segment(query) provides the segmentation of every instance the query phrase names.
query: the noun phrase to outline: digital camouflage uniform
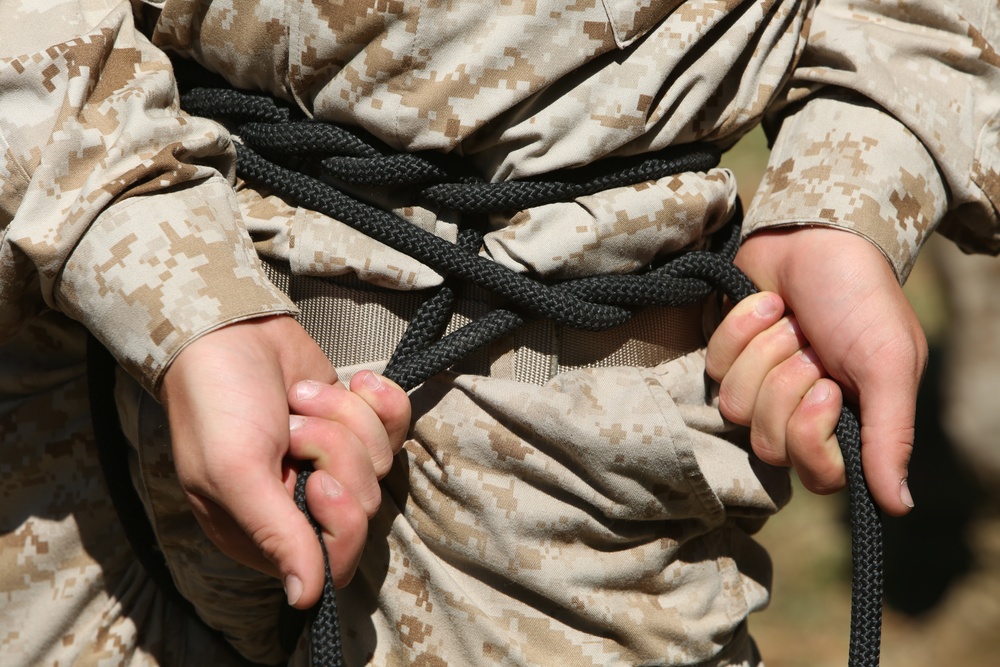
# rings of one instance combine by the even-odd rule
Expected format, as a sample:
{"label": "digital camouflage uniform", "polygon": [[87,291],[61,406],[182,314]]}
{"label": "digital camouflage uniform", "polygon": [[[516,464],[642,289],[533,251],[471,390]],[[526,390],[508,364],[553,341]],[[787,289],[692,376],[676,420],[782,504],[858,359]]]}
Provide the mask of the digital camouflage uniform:
{"label": "digital camouflage uniform", "polygon": [[[875,242],[903,281],[924,239],[937,227],[971,250],[1000,250],[996,208],[1000,198],[1000,23],[995,2],[759,1],[575,2],[311,2],[0,0],[0,262],[0,422],[3,436],[0,547],[0,651],[6,664],[240,664],[221,640],[175,610],[131,558],[100,481],[87,410],[82,331],[90,329],[118,358],[121,420],[137,451],[132,470],[179,587],[247,658],[283,662],[274,627],[283,599],[279,584],[234,565],[212,549],[184,510],[155,393],[166,367],[186,344],[217,327],[254,316],[295,312],[292,302],[266,279],[258,254],[299,276],[352,275],[403,292],[434,286],[441,276],[330,219],[234,183],[231,139],[218,125],[180,113],[166,50],[193,58],[238,86],[274,93],[317,119],[360,126],[400,151],[437,150],[460,154],[485,177],[498,182],[699,140],[729,147],[763,118],[776,139],[768,172],[748,214],[744,232],[782,225],[817,224],[847,228]],[[339,596],[346,656],[351,664],[758,664],[745,619],[767,603],[770,562],[749,536],[788,499],[788,475],[759,464],[722,420],[704,376],[702,316],[683,309],[655,311],[629,335],[648,363],[620,366],[553,348],[543,352],[549,373],[527,379],[518,371],[519,345],[491,349],[489,374],[445,373],[413,391],[413,432],[388,479],[358,576]],[[698,247],[734,213],[736,187],[730,171],[713,168],[494,217],[480,252],[513,270],[552,279],[635,270],[678,251]],[[457,221],[421,207],[397,211],[414,224],[454,240]],[[332,326],[335,340],[358,335]]]}

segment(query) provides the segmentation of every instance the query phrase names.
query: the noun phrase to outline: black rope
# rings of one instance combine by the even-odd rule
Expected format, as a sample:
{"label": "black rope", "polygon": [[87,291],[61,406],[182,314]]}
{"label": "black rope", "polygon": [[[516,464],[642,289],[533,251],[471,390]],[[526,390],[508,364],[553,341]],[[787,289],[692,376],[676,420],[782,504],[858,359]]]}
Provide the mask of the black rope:
{"label": "black rope", "polygon": [[[491,183],[451,167],[444,156],[397,153],[357,131],[296,118],[294,112],[271,98],[227,89],[192,89],[181,100],[188,112],[230,122],[239,138],[237,170],[242,179],[269,188],[298,205],[324,213],[429,266],[446,277],[444,285],[420,307],[384,373],[408,391],[478,349],[537,317],[578,329],[603,330],[626,322],[637,308],[650,305],[678,306],[698,302],[717,289],[736,302],[757,291],[747,277],[731,263],[739,243],[737,224],[719,249],[688,252],[638,274],[596,276],[550,284],[512,271],[478,254],[482,236],[473,226],[462,227],[459,244],[453,244],[415,226],[396,215],[345,193],[372,187],[390,187],[411,192],[414,203],[469,214],[514,211],[693,170],[706,170],[718,163],[718,150],[710,145],[682,146],[639,158],[620,158],[523,181]],[[852,528],[852,612],[849,666],[877,667],[881,634],[882,544],[880,516],[865,483],[860,456],[860,432],[856,416],[845,406],[836,430],[847,470]],[[341,665],[335,599],[327,561],[327,583],[312,625],[312,652],[314,665]],[[454,308],[456,286],[466,281],[497,294],[506,304],[442,338],[442,334]],[[302,471],[295,498],[320,536],[320,530],[304,502],[304,483],[309,471]]]}
{"label": "black rope", "polygon": [[321,527],[308,510],[305,495],[306,483],[313,470],[311,464],[305,464],[297,475],[294,491],[294,498],[298,507],[306,516],[320,543],[324,564],[324,582],[320,603],[311,611],[310,628],[310,654],[311,664],[317,667],[341,667],[344,663],[339,627],[336,597],[328,552],[323,545],[323,536]]}

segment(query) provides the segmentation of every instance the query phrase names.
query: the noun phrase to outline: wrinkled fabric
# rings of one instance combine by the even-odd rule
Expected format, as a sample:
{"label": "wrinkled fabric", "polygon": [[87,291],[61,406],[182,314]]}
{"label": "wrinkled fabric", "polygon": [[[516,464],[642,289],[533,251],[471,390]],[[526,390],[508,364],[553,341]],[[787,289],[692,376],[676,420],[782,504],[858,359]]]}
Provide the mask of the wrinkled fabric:
{"label": "wrinkled fabric", "polygon": [[[361,127],[397,149],[452,152],[489,181],[505,181],[701,140],[727,148],[762,120],[775,143],[768,171],[747,215],[744,232],[797,224],[834,225],[872,240],[903,281],[923,241],[937,228],[970,250],[997,253],[1000,160],[997,7],[975,0],[892,2],[833,0],[676,0],[644,6],[622,0],[559,2],[394,2],[0,0],[0,420],[5,474],[0,535],[1,653],[17,664],[240,664],[247,659],[302,662],[273,643],[282,606],[279,584],[225,560],[196,528],[181,498],[154,394],[170,362],[192,340],[230,322],[297,309],[263,274],[260,256],[310,276],[352,275],[381,286],[407,291],[438,285],[441,275],[329,218],[235,181],[233,139],[223,126],[181,112],[168,53],[195,60],[237,86],[273,93],[313,118]],[[702,350],[650,368],[573,369],[539,385],[474,375],[443,375],[414,392],[414,429],[390,477],[359,577],[340,596],[350,661],[377,664],[554,664],[636,664],[757,665],[745,617],[766,604],[770,564],[750,536],[787,498],[788,476],[758,464],[723,423],[705,379]],[[683,250],[698,248],[734,214],[737,187],[729,170],[712,168],[493,217],[480,253],[516,271],[553,279],[632,271]],[[121,416],[134,444],[136,483],[181,588],[246,657],[170,605],[131,558],[100,483],[83,379],[83,326],[107,345],[134,383]],[[460,221],[451,212],[421,208],[380,190],[371,197],[419,227],[454,241]]]}
{"label": "wrinkled fabric", "polygon": [[997,213],[1000,202],[1000,65],[1000,26],[997,3],[966,0],[951,2],[891,2],[864,0],[857,2],[819,2],[810,16],[806,46],[781,98],[767,114],[771,132],[777,136],[763,183],[748,214],[747,233],[766,227],[812,224],[848,229],[869,238],[882,250],[903,282],[923,242],[936,227],[968,251],[996,254],[1000,249]]}
{"label": "wrinkled fabric", "polygon": [[9,337],[45,309],[55,309],[88,326],[151,391],[174,356],[194,338],[224,324],[267,312],[290,312],[294,309],[264,278],[241,220],[233,215],[234,195],[223,175],[232,171],[231,145],[213,123],[182,117],[177,109],[169,60],[133,29],[128,4],[98,3],[54,3],[39,9],[38,3],[5,2],[0,8],[5,19],[0,45],[0,151],[6,156],[0,171],[0,223],[3,227],[0,262],[0,341]]}
{"label": "wrinkled fabric", "polygon": [[[503,180],[694,141],[711,141],[728,148],[766,114],[779,140],[762,190],[749,212],[746,230],[800,223],[832,225],[855,231],[877,243],[903,280],[925,236],[938,225],[968,248],[997,252],[998,78],[994,9],[977,1],[905,3],[673,1],[638,10],[628,3],[353,3],[333,4],[170,0],[146,9],[155,46],[197,59],[238,86],[264,90],[293,101],[314,118],[361,126],[401,150],[433,149],[466,155],[487,179]],[[216,179],[232,177],[232,146],[220,127],[179,113],[167,58],[135,31],[128,4],[102,0],[44,4],[7,0],[0,52],[0,91],[5,111],[0,127],[0,222],[3,226],[0,336],[9,336],[44,307],[55,308],[85,323],[147,389],[155,389],[168,363],[191,340],[230,321],[293,309],[268,285],[245,239],[256,221],[241,218]],[[483,252],[518,270],[557,276],[631,270],[645,260],[696,245],[722,219],[736,194],[731,174],[724,171],[669,179],[567,204],[546,206],[495,219]],[[296,265],[315,273],[354,272],[369,259],[350,232],[317,254],[315,231],[303,220],[303,229],[259,230]],[[374,280],[412,288],[435,280],[394,262],[392,270],[369,270]],[[455,222],[418,209],[406,217],[447,237]],[[152,199],[169,191],[170,208],[152,221],[128,199]],[[559,229],[567,251],[553,255],[546,238]],[[709,213],[686,222],[679,204]],[[163,266],[166,249],[178,267]]]}
{"label": "wrinkled fabric", "polygon": [[[403,665],[419,664],[606,665],[662,661],[666,664],[758,665],[759,657],[746,629],[746,616],[766,605],[771,578],[770,558],[750,536],[790,498],[788,472],[761,464],[721,417],[705,383],[704,352],[701,348],[650,368],[614,367],[581,369],[558,373],[539,385],[502,376],[444,374],[411,392],[415,423],[383,487],[382,504],[370,527],[368,544],[352,584],[338,592],[339,619],[348,664]],[[136,481],[177,586],[210,625],[220,630],[246,657],[269,664],[303,656],[282,651],[280,640],[285,595],[278,580],[233,563],[211,545],[192,515],[176,477],[163,409],[134,382],[124,381],[117,390],[124,429],[136,448]],[[359,367],[341,368],[346,377]]]}
{"label": "wrinkled fabric", "polygon": [[[788,474],[761,464],[745,448],[716,437],[728,429],[713,406],[704,404],[704,363],[701,351],[651,369],[617,368],[582,370],[560,374],[543,386],[479,376],[448,376],[427,383],[413,393],[416,423],[383,488],[383,504],[370,526],[369,541],[353,582],[338,593],[339,616],[347,664],[403,665],[420,664],[607,665],[661,661],[665,664],[757,665],[759,658],[745,626],[746,615],[765,606],[771,579],[770,560],[750,535],[790,497]],[[209,624],[222,630],[244,656],[271,664],[285,656],[278,640],[285,597],[279,581],[233,563],[212,547],[188,509],[174,474],[164,417],[154,402],[126,389],[125,422],[136,436],[144,499],[177,584]]]}
{"label": "wrinkled fabric", "polygon": [[35,319],[0,347],[0,441],[4,450],[0,459],[0,656],[4,665],[35,667],[75,665],[150,667],[157,665],[198,665],[243,666],[248,665],[223,638],[188,614],[155,586],[132,552],[106,490],[90,423],[84,350],[86,342],[83,328],[52,311]]}
{"label": "wrinkled fabric", "polygon": [[418,416],[405,449],[405,462],[386,480],[387,502],[372,525],[373,536],[359,577],[340,595],[350,658],[375,664],[454,664],[575,665],[681,664],[756,665],[760,660],[742,619],[765,605],[771,578],[770,560],[748,535],[789,498],[785,471],[763,468],[744,449],[713,436],[725,428],[716,411],[705,404],[702,351],[650,369],[614,368],[574,371],[558,375],[543,387],[472,375],[427,383],[412,395]]}

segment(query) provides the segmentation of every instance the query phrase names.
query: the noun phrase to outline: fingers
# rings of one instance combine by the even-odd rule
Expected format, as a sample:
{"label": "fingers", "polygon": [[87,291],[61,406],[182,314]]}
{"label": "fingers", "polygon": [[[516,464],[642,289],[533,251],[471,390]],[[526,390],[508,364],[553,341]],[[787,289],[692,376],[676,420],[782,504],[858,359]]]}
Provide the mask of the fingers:
{"label": "fingers", "polygon": [[834,432],[842,403],[840,388],[832,381],[823,379],[826,373],[815,352],[809,347],[794,317],[784,316],[782,300],[774,294],[759,293],[737,304],[719,326],[709,343],[706,364],[709,375],[720,382],[720,410],[728,420],[750,427],[751,446],[760,459],[772,465],[793,465],[806,488],[819,493],[831,493],[845,485],[844,464]]}
{"label": "fingers", "polygon": [[213,499],[198,493],[188,495],[196,517],[208,536],[227,555],[237,561],[278,578],[282,581],[290,604],[303,609],[314,605],[322,590],[324,575],[320,546],[304,514],[299,510],[279,477],[252,465],[234,466],[224,478],[216,480],[212,490]]}
{"label": "fingers", "polygon": [[315,468],[333,476],[360,505],[369,517],[374,515],[381,503],[381,493],[376,472],[368,448],[351,428],[339,422],[322,418],[293,415],[289,419],[290,434],[289,454],[292,459],[312,461]]}
{"label": "fingers", "polygon": [[[381,489],[377,481],[387,473],[408,432],[411,411],[408,396],[398,385],[368,370],[354,374],[349,389],[342,384],[302,381],[293,385],[288,392],[288,404],[293,414],[289,418],[289,459],[312,461],[316,470],[307,482],[306,495],[310,512],[321,527],[335,585],[339,587],[348,584],[355,571],[364,547],[368,520],[376,514],[381,502]],[[320,592],[316,590],[304,585],[302,600],[294,605],[301,608],[315,602]],[[290,478],[287,486],[295,485]]]}
{"label": "fingers", "polygon": [[842,396],[839,386],[833,381],[823,377],[825,373],[813,350],[807,348],[797,352],[769,372],[762,383],[756,400],[751,426],[751,444],[758,457],[771,465],[793,465],[804,486],[815,493],[828,494],[843,488],[846,483],[844,462],[834,433],[842,406]]}
{"label": "fingers", "polygon": [[807,348],[795,352],[779,364],[768,370],[762,379],[752,408],[751,431],[751,442],[755,451],[762,460],[773,465],[790,465],[786,447],[786,441],[791,419],[804,398],[816,382],[825,375],[813,349]]}
{"label": "fingers", "polygon": [[733,364],[753,339],[778,321],[783,316],[784,306],[779,296],[768,292],[762,292],[750,296],[737,303],[720,324],[709,340],[706,358],[706,369],[710,377],[720,382],[728,373]]}
{"label": "fingers", "polygon": [[756,284],[779,293],[790,311],[794,311],[810,343],[822,359],[824,367],[852,397],[857,397],[861,411],[862,463],[869,488],[880,507],[891,515],[904,515],[914,503],[904,482],[912,445],[917,390],[927,356],[926,339],[893,270],[880,249],[864,237],[840,228],[806,225],[756,233],[745,239],[734,261]]}
{"label": "fingers", "polygon": [[[290,604],[303,610],[317,603],[322,591],[324,575],[320,545],[308,521],[292,500],[293,476],[255,465],[254,457],[248,455],[243,462],[232,463],[226,474],[212,476],[208,488],[211,494],[192,494],[191,501],[199,521],[210,537],[227,555],[251,567],[278,577],[283,583]],[[321,526],[335,584],[341,587],[350,581],[360,558],[367,532],[367,523],[381,504],[381,492],[369,449],[357,433],[371,440],[386,436],[376,416],[346,418],[350,425],[320,417],[291,415],[287,417],[288,435],[287,456],[291,459],[314,461],[317,471],[307,482],[306,495],[310,511]],[[336,399],[351,393],[342,387],[320,385]]]}
{"label": "fingers", "polygon": [[811,386],[788,420],[786,437],[788,456],[805,488],[815,493],[827,495],[846,487],[846,472],[843,458],[835,432],[843,402],[839,385],[827,378],[821,378]]}
{"label": "fingers", "polygon": [[[742,425],[750,425],[753,420],[755,407],[763,385],[769,373],[807,345],[793,317],[781,317],[768,326],[764,326],[774,315],[760,315],[759,306],[770,307],[767,300],[759,300],[747,309],[733,310],[710,341],[707,366],[711,366],[710,375],[726,369],[720,377],[720,408],[725,418]],[[718,341],[714,350],[713,341]]]}
{"label": "fingers", "polygon": [[788,421],[808,391],[824,374],[814,351],[808,348],[794,353],[767,373],[761,381],[753,408],[751,443],[760,458],[774,465],[788,465],[789,460],[780,458],[785,452],[785,437]]}
{"label": "fingers", "polygon": [[[368,515],[359,502],[332,476],[321,470],[312,474],[306,484],[306,498],[310,511],[323,530],[323,541],[330,563],[331,572],[335,586],[339,588],[349,583],[356,570],[362,554],[367,535]],[[304,601],[313,604],[315,600]]]}
{"label": "fingers", "polygon": [[[278,577],[283,583],[290,605],[303,609],[313,606],[321,595],[324,577],[320,547],[312,527],[292,499],[293,478],[260,472],[260,468],[248,464],[245,469],[235,468],[225,481],[217,480],[213,486],[215,497],[222,499],[219,503],[201,497],[192,502],[201,523],[224,552],[243,563]],[[320,418],[291,415],[289,419],[289,456],[295,459],[315,461],[318,469],[307,482],[306,497],[310,511],[321,527],[335,585],[346,586],[355,571],[364,546],[369,518],[377,511],[381,501],[381,491],[366,447],[346,426]],[[335,471],[336,479],[327,470]]]}
{"label": "fingers", "polygon": [[388,471],[393,456],[401,446],[408,427],[409,403],[405,393],[392,383],[358,374],[353,393],[338,383],[335,370],[309,335],[289,317],[261,318],[224,327],[200,337],[179,354],[164,377],[161,395],[170,421],[172,447],[180,483],[205,534],[230,558],[282,579],[291,604],[304,609],[319,600],[324,580],[322,549],[308,521],[293,502],[293,459],[315,460],[320,475],[307,483],[307,502],[324,529],[324,543],[336,553],[333,560],[335,581],[342,584],[352,575],[364,543],[368,520],[382,501],[377,479]]}
{"label": "fingers", "polygon": [[411,406],[408,396],[402,388],[387,378],[368,371],[362,371],[352,376],[350,384],[351,391],[363,398],[380,419],[384,426],[394,453],[398,452],[409,431],[411,416]]}
{"label": "fingers", "polygon": [[354,434],[366,447],[376,474],[380,478],[389,471],[394,456],[400,449],[409,427],[410,415],[410,402],[404,391],[389,380],[368,371],[363,371],[352,377],[350,390],[340,384],[326,384],[309,381],[299,382],[290,389],[288,396],[289,406],[294,413],[305,416],[321,418],[341,424]]}
{"label": "fingers", "polygon": [[[325,577],[319,543],[307,519],[290,498],[283,484],[252,489],[253,502],[230,495],[243,509],[237,516],[241,523],[235,524],[227,520],[231,513],[214,502],[204,499],[194,502],[196,516],[208,518],[203,524],[211,528],[225,553],[251,567],[278,577],[283,583],[289,604],[300,609],[309,609],[319,601]],[[322,528],[324,546],[330,561],[331,572],[336,588],[346,585],[354,575],[364,547],[369,516],[362,504],[335,479],[324,471],[316,471],[306,483],[306,498],[310,511]]]}
{"label": "fingers", "polygon": [[[789,370],[797,370],[803,365],[794,363],[797,355],[807,344],[799,331],[793,318],[785,317],[754,338],[733,364],[720,386],[720,407],[727,419],[742,425],[750,425],[753,421],[756,405],[768,376],[773,374],[767,387],[781,389],[779,382],[792,380],[786,377]],[[777,369],[784,364],[784,369]]]}

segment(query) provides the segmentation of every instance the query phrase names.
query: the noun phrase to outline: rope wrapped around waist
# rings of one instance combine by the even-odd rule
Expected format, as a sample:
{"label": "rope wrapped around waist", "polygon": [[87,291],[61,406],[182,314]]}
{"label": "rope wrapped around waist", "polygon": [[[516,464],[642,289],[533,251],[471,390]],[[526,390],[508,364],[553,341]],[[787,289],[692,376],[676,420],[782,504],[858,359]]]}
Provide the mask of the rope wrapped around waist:
{"label": "rope wrapped around waist", "polygon": [[[491,184],[454,167],[444,155],[397,153],[373,139],[334,125],[295,118],[294,111],[271,98],[227,89],[196,88],[183,95],[182,104],[190,114],[225,120],[240,138],[237,148],[237,174],[252,185],[266,187],[295,204],[322,213],[420,261],[446,277],[443,285],[422,303],[391,358],[384,375],[409,390],[491,342],[510,333],[531,319],[546,318],[565,326],[597,331],[623,324],[639,308],[652,305],[681,306],[699,302],[718,289],[737,302],[757,289],[732,262],[739,245],[739,219],[713,248],[681,254],[637,274],[595,276],[557,282],[543,281],[512,271],[479,254],[488,213],[517,211],[688,171],[704,171],[717,165],[720,151],[712,145],[679,146],[638,158],[605,160],[587,167],[551,173],[544,178]],[[882,597],[882,542],[880,517],[865,483],[860,456],[860,432],[857,417],[845,406],[836,430],[847,469],[852,527],[852,607],[850,667],[873,667],[878,664]],[[457,243],[452,243],[345,193],[332,183],[410,189],[417,204],[463,214]],[[328,564],[324,594],[312,621],[312,660],[317,665],[342,665],[334,592]],[[456,302],[456,287],[468,281],[497,295],[503,305],[443,337]],[[298,476],[295,500],[308,516],[303,496],[308,471]],[[309,517],[319,537],[321,528]]]}

